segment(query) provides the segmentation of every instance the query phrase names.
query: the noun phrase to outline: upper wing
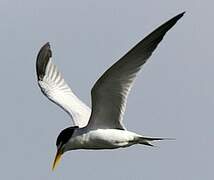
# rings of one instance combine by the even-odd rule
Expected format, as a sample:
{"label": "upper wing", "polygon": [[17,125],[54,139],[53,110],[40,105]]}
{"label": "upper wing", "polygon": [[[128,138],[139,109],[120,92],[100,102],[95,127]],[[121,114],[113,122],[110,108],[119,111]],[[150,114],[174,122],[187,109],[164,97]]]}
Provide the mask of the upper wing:
{"label": "upper wing", "polygon": [[38,55],[37,58],[36,67],[38,82],[40,88],[44,95],[46,96],[52,101],[64,109],[72,118],[74,122],[74,124],[80,127],[83,127],[87,125],[91,112],[90,108],[77,98],[64,80],[57,68],[52,62],[51,58],[52,54],[49,43],[46,43],[40,50]]}
{"label": "upper wing", "polygon": [[113,128],[124,129],[122,122],[122,120],[125,109],[127,98],[132,86],[135,79],[137,73],[150,56],[160,42],[163,38],[167,31],[174,26],[179,19],[183,16],[184,12],[174,17],[159,27],[151,33],[140,42],[124,56],[104,73],[95,84],[91,91],[92,101],[92,113],[88,124],[89,128]]}

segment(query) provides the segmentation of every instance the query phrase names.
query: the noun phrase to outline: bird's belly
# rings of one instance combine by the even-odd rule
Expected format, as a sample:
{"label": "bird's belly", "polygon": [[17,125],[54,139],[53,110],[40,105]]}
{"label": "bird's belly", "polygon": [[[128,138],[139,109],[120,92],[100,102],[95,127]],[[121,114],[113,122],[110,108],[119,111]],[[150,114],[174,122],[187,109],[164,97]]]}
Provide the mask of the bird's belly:
{"label": "bird's belly", "polygon": [[122,147],[126,147],[135,144],[135,140],[134,142],[135,136],[136,134],[126,131],[122,130],[110,129],[98,129],[100,130],[96,130],[90,131],[86,133],[75,137],[70,143],[72,143],[70,147],[72,147],[72,149],[113,149]]}

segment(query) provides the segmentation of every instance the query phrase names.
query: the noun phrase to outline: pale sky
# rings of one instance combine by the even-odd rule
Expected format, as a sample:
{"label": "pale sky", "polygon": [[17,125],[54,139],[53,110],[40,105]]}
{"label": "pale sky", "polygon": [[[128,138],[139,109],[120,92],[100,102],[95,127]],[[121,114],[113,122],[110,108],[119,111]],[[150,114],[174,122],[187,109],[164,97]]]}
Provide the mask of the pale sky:
{"label": "pale sky", "polygon": [[[0,0],[0,64],[1,100],[0,155],[1,159],[0,168],[0,179],[45,180],[99,179],[106,180],[112,179],[135,180],[173,180],[213,180],[214,153],[214,145],[213,141],[214,133],[214,92],[214,57],[213,50],[214,14],[213,9],[214,3],[210,0],[204,1],[200,0],[165,0],[161,1],[153,0],[149,1],[141,0],[129,1],[119,0],[115,1],[85,0],[50,1],[40,0]],[[37,54],[41,46],[48,41],[51,43],[54,63],[58,66],[64,77],[72,89],[84,102],[90,106],[90,90],[94,83],[108,67],[115,62],[144,37],[158,26],[179,13],[186,11],[185,16],[169,31],[139,75],[128,99],[128,103],[124,119],[124,125],[130,130],[145,135],[157,137],[171,137],[177,139],[173,141],[156,142],[157,148],[147,147],[140,145],[133,146],[125,149],[94,151],[79,150],[66,153],[55,172],[50,171],[56,150],[55,142],[58,135],[62,129],[72,125],[69,116],[63,111],[44,97],[37,86],[35,68],[35,62]]]}

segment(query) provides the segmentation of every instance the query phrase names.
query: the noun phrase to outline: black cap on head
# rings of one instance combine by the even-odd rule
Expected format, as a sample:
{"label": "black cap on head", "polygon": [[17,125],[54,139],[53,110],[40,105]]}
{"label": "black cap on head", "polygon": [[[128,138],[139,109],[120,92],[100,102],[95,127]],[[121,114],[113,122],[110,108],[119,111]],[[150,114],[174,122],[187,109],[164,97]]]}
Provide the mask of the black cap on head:
{"label": "black cap on head", "polygon": [[56,144],[57,148],[61,142],[63,144],[67,143],[72,136],[74,132],[75,129],[80,128],[77,126],[72,126],[74,127],[69,127],[61,131],[57,138]]}

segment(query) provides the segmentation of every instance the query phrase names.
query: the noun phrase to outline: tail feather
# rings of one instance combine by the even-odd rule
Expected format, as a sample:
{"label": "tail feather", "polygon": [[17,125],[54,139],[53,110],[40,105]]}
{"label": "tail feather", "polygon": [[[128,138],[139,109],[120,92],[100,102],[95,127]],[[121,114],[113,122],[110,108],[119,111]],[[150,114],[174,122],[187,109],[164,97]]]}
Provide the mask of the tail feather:
{"label": "tail feather", "polygon": [[145,137],[140,136],[139,138],[138,136],[138,141],[136,141],[140,144],[146,145],[149,146],[155,146],[149,142],[153,141],[166,140],[175,140],[172,138],[159,138]]}

